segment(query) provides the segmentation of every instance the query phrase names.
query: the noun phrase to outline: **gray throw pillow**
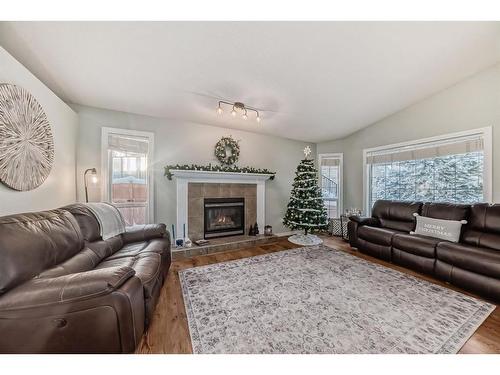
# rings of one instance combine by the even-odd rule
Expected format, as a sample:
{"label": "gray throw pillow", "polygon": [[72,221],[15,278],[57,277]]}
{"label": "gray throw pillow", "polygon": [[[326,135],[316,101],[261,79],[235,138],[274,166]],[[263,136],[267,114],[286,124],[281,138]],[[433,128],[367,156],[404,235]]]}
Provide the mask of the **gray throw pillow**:
{"label": "gray throw pillow", "polygon": [[462,224],[467,224],[466,220],[457,221],[453,220],[448,220],[438,219],[427,217],[421,216],[416,213],[412,214],[416,217],[416,227],[415,231],[410,232],[410,234],[415,234],[437,238],[445,240],[452,242],[458,242],[460,238]]}

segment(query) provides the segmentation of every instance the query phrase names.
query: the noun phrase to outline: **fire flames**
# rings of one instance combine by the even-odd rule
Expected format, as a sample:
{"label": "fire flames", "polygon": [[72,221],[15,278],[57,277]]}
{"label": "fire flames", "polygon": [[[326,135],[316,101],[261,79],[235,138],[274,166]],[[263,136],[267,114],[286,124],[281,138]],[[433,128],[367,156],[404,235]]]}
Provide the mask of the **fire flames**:
{"label": "fire flames", "polygon": [[223,215],[219,215],[215,220],[215,225],[218,226],[232,226],[234,225],[234,221],[232,220],[230,216]]}

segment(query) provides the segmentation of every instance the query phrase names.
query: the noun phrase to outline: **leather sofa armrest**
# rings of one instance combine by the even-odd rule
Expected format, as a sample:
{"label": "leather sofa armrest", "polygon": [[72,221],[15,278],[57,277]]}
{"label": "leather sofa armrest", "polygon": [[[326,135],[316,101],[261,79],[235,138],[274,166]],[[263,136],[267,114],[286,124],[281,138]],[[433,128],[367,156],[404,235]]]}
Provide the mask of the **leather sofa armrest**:
{"label": "leather sofa armrest", "polygon": [[152,239],[165,237],[169,237],[169,234],[166,228],[165,224],[159,223],[161,224],[151,224],[132,226],[126,228],[126,232],[122,234],[122,238],[125,244],[133,242],[147,241]]}
{"label": "leather sofa armrest", "polygon": [[349,245],[354,248],[359,248],[358,243],[358,237],[357,233],[360,226],[375,226],[377,227],[381,225],[378,219],[370,217],[350,216],[349,219],[350,219],[347,226],[348,228]]}
{"label": "leather sofa armrest", "polygon": [[380,223],[378,219],[371,217],[349,216],[351,217],[348,218],[352,221],[356,222],[358,225],[359,226],[367,225],[368,226],[380,226]]}
{"label": "leather sofa armrest", "polygon": [[357,235],[358,223],[353,220],[349,220],[347,224],[348,239],[351,247],[356,248],[357,246]]}
{"label": "leather sofa armrest", "polygon": [[129,279],[135,275],[135,271],[131,268],[126,266],[99,269],[51,278],[35,278],[0,296],[0,310],[4,310],[35,307],[49,305],[74,302],[93,298],[112,293],[119,288]]}

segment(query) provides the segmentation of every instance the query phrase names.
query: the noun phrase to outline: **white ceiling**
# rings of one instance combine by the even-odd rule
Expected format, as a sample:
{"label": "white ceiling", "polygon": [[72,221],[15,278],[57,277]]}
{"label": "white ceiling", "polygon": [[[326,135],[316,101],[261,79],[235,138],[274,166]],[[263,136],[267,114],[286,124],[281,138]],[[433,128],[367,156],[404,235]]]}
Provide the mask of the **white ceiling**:
{"label": "white ceiling", "polygon": [[[2,22],[0,26],[0,44],[66,101],[85,105],[270,134],[301,140],[316,142],[344,137],[500,61],[500,22],[101,22]],[[214,97],[243,102],[248,105],[269,110],[262,113],[263,123],[233,118],[227,112],[221,117],[216,114],[217,101]]]}

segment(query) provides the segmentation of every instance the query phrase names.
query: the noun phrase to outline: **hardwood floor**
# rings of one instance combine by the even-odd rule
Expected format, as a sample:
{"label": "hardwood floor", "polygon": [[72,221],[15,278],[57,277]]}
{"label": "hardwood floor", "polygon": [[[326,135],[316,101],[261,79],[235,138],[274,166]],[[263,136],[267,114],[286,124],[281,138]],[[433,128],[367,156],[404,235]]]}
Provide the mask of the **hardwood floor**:
{"label": "hardwood floor", "polygon": [[[192,353],[190,337],[178,273],[182,269],[238,259],[300,247],[285,240],[284,238],[273,244],[263,245],[235,251],[198,256],[173,262],[160,296],[148,333],[143,338],[135,353],[167,353],[171,354]],[[500,309],[498,305],[495,310],[479,328],[461,349],[459,353],[500,353]],[[348,244],[335,237],[323,237],[325,245],[342,250],[359,257],[403,272],[434,283],[446,286],[455,290],[463,291],[432,278],[360,253],[350,248]]]}

